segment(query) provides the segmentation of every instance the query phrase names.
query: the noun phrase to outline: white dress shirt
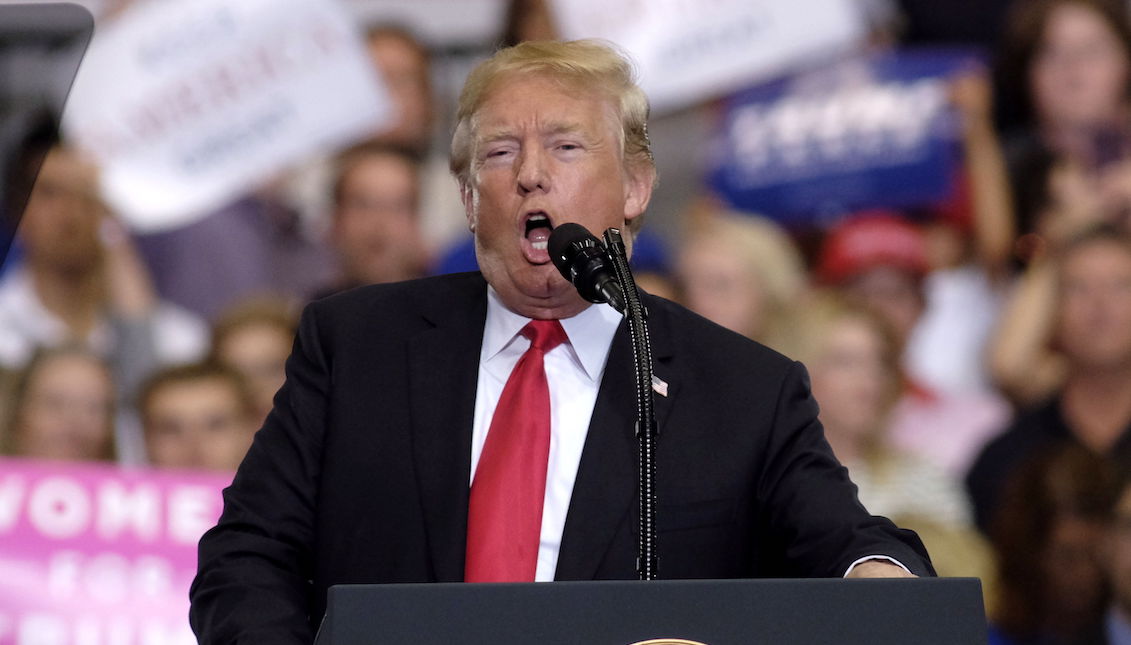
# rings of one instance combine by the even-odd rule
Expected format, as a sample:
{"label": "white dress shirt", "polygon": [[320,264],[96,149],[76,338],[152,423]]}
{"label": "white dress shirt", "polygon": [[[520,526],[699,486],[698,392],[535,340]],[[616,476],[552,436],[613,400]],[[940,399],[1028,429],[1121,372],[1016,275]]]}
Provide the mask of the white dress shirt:
{"label": "white dress shirt", "polygon": [[[566,516],[590,421],[613,337],[621,320],[621,315],[608,305],[593,305],[574,317],[560,320],[569,340],[545,354],[544,363],[550,395],[551,433],[545,498],[535,581],[553,581]],[[511,311],[502,304],[493,288],[489,288],[487,313],[480,359],[472,442],[471,469],[473,479],[494,412],[511,371],[530,345],[530,341],[518,332],[531,320]]]}
{"label": "white dress shirt", "polygon": [[[613,338],[623,316],[608,305],[591,305],[575,317],[559,320],[569,340],[545,354],[544,365],[549,389],[551,413],[551,433],[546,485],[535,581],[550,581],[554,579],[564,525],[592,414]],[[531,319],[518,315],[503,305],[493,287],[489,287],[487,312],[480,358],[472,440],[471,482],[474,477],[492,419],[503,389],[515,365],[529,347],[530,341],[519,333]],[[859,563],[874,559],[888,560],[906,569],[901,563],[887,556],[875,555],[859,559],[847,569],[845,576]]]}

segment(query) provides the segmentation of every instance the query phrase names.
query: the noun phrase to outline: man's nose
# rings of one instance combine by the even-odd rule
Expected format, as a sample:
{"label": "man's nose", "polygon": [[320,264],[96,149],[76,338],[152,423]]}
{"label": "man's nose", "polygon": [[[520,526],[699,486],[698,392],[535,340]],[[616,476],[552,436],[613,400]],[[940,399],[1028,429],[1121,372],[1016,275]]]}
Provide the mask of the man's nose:
{"label": "man's nose", "polygon": [[518,187],[521,194],[528,194],[539,190],[544,192],[550,189],[549,175],[547,171],[545,160],[539,149],[529,151],[524,151],[520,160],[517,176]]}

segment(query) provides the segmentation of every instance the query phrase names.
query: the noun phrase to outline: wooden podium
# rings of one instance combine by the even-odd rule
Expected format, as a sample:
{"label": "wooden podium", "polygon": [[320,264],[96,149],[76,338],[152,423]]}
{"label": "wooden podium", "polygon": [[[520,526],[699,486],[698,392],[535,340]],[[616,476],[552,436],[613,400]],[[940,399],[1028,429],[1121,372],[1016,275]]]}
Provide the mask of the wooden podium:
{"label": "wooden podium", "polygon": [[315,645],[368,645],[380,643],[530,645],[633,645],[647,642],[716,645],[986,645],[987,637],[980,582],[976,579],[925,579],[820,580],[626,581],[483,584],[343,585],[329,589],[328,608]]}

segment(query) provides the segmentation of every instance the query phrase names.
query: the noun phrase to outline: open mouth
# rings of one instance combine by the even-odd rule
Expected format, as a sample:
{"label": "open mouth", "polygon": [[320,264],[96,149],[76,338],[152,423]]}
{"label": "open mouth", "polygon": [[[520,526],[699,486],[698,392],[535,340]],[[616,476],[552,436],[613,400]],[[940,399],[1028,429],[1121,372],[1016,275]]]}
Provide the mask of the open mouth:
{"label": "open mouth", "polygon": [[548,240],[553,227],[549,217],[544,213],[537,212],[529,215],[526,220],[525,225],[525,236],[535,250],[545,250],[548,244]]}
{"label": "open mouth", "polygon": [[524,225],[525,229],[524,236],[524,252],[529,262],[537,264],[542,264],[549,262],[548,241],[554,225],[547,214],[541,211],[531,211],[525,218]]}

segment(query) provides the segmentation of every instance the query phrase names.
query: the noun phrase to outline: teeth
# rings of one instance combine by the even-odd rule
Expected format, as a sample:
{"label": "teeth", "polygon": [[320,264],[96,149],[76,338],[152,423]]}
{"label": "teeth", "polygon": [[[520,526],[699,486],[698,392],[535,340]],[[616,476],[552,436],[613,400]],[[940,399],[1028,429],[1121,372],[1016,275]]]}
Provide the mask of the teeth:
{"label": "teeth", "polygon": [[529,214],[525,221],[525,234],[529,235],[534,231],[543,228],[552,228],[552,225],[546,213],[536,212]]}
{"label": "teeth", "polygon": [[548,246],[548,241],[543,241],[541,242],[533,242],[532,247],[536,250],[546,250]]}

